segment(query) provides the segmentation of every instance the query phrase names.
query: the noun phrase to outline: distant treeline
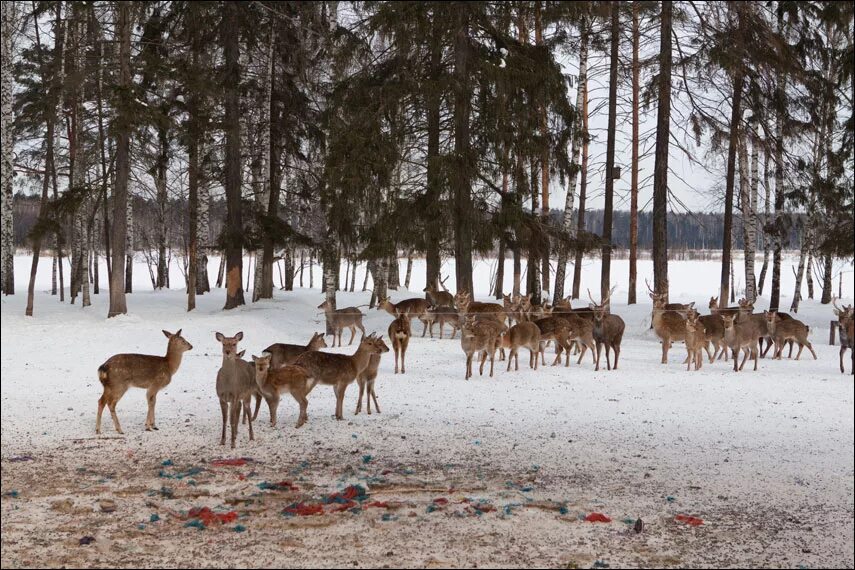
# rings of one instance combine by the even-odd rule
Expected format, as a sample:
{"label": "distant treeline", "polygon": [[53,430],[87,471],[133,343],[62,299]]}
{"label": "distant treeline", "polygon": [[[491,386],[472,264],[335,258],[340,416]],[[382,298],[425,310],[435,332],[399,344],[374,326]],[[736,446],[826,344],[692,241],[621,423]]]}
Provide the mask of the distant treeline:
{"label": "distant treeline", "polygon": [[[668,213],[668,247],[675,249],[720,249],[723,235],[723,213],[675,213]],[[155,225],[157,218],[156,206],[153,201],[133,195],[135,249],[139,250],[151,245],[151,236],[156,235]],[[27,237],[37,218],[39,201],[36,197],[17,194],[14,198],[14,236],[16,247],[30,248]],[[169,245],[175,249],[182,249],[186,245],[180,229],[185,227],[188,207],[185,200],[171,200],[168,210],[170,234]],[[612,234],[615,249],[629,249],[630,212],[615,210]],[[213,246],[222,229],[226,206],[224,200],[211,200],[211,234],[209,244]],[[639,233],[639,249],[646,250],[652,249],[652,212],[640,212],[638,221]],[[603,209],[586,212],[586,229],[597,236],[602,234]],[[784,247],[799,247],[798,223],[801,217],[794,215],[789,234],[789,241],[784,243]],[[735,217],[733,236],[735,249],[743,249],[741,219]],[[551,216],[556,225],[560,219],[561,211],[552,209]],[[758,247],[762,246],[762,231],[758,231]],[[758,223],[762,225],[762,218]]]}

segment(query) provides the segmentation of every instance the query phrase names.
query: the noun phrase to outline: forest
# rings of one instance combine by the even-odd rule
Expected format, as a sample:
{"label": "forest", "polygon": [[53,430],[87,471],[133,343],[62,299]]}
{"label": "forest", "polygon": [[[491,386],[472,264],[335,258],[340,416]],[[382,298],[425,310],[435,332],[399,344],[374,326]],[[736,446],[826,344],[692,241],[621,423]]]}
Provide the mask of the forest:
{"label": "forest", "polygon": [[[132,260],[142,254],[151,265],[153,287],[187,287],[187,311],[218,282],[227,289],[225,310],[272,296],[277,264],[291,282],[301,258],[321,261],[326,298],[334,306],[341,259],[367,264],[377,297],[384,297],[398,258],[425,257],[426,282],[439,284],[442,259],[453,259],[457,289],[472,291],[472,257],[490,254],[509,261],[514,293],[579,298],[582,257],[601,258],[601,295],[609,292],[612,253],[626,249],[630,262],[628,303],[635,303],[638,250],[652,249],[655,292],[667,294],[669,249],[703,248],[721,251],[720,296],[729,299],[735,270],[753,300],[768,282],[771,309],[779,307],[782,251],[798,251],[797,289],[814,274],[820,282],[823,304],[832,301],[833,262],[853,257],[853,5],[840,2],[535,2],[6,2],[2,2],[2,290],[6,296],[28,290],[27,315],[34,314],[34,280],[40,262],[53,264],[52,294],[88,307],[101,270],[108,274],[109,316],[128,313]],[[714,182],[691,185],[711,206],[702,212],[687,207],[676,165],[695,164]],[[29,279],[12,270],[17,247],[33,257]],[[169,263],[185,267],[186,283],[168,284]],[[501,296],[505,262],[497,265],[495,296]],[[212,252],[222,254],[223,268],[206,265]],[[744,267],[733,267],[733,251],[744,252]],[[639,205],[639,193],[652,190],[651,200]],[[629,181],[626,192],[614,188],[620,179]]]}

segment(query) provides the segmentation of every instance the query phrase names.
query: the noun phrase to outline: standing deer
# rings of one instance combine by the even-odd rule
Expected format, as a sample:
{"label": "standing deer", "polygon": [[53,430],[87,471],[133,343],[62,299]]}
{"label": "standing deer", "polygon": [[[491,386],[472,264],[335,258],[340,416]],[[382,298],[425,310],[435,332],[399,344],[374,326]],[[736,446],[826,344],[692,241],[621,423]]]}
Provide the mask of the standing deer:
{"label": "standing deer", "polygon": [[[269,365],[273,370],[292,363],[303,353],[309,351],[316,351],[327,346],[323,333],[314,333],[308,344],[304,346],[291,344],[277,343],[269,346],[262,352],[270,355]],[[256,399],[256,403],[254,412],[252,416],[254,422],[259,414],[260,405],[263,394],[261,391],[255,393]],[[271,407],[271,417],[274,411]],[[268,399],[268,404],[270,408],[270,400]],[[276,421],[272,416],[271,420]]]}
{"label": "standing deer", "polygon": [[687,371],[690,371],[693,363],[697,372],[702,366],[703,361],[702,350],[708,346],[708,344],[703,325],[700,321],[698,313],[690,313],[686,321],[686,325],[685,341],[687,352]]}
{"label": "standing deer", "polygon": [[484,365],[489,354],[490,361],[490,377],[492,377],[496,349],[500,343],[500,336],[503,331],[502,326],[496,320],[487,320],[477,321],[473,314],[464,319],[464,323],[461,332],[461,347],[466,355],[466,370],[465,379],[468,380],[472,375],[472,362],[475,352],[481,355],[479,374],[483,376]]}
{"label": "standing deer", "polygon": [[517,294],[511,296],[503,294],[503,307],[508,319],[508,324],[512,325],[522,320],[520,310],[521,300],[521,296]]}
{"label": "standing deer", "polygon": [[541,349],[541,337],[540,330],[536,324],[531,322],[523,322],[515,325],[502,335],[501,340],[502,346],[509,349],[508,364],[507,371],[511,370],[512,361],[515,361],[515,370],[519,371],[518,356],[518,352],[521,347],[528,348],[530,354],[529,365],[531,369],[538,369],[538,355]]}
{"label": "standing deer", "polygon": [[238,332],[234,337],[227,337],[218,331],[214,337],[222,344],[223,356],[222,365],[217,375],[216,390],[220,403],[222,415],[222,431],[220,445],[225,445],[227,417],[231,428],[231,448],[235,448],[235,442],[242,410],[248,425],[250,441],[254,440],[254,435],[250,410],[252,395],[258,391],[255,365],[243,360],[244,350],[238,353],[237,348],[238,343],[243,337],[243,332]]}
{"label": "standing deer", "polygon": [[[754,370],[757,370],[758,363],[760,330],[755,320],[738,315],[722,315],[725,332],[725,342],[732,352],[734,371],[741,371],[744,367],[746,360],[751,356],[754,360]],[[741,364],[737,367],[739,356],[741,350],[745,350],[745,355]]]}
{"label": "standing deer", "polygon": [[444,290],[442,291],[438,290],[437,285],[430,284],[422,290],[426,293],[432,306],[453,306],[454,300],[454,296],[449,292]]}
{"label": "standing deer", "polygon": [[326,321],[328,325],[333,331],[333,347],[335,347],[335,340],[337,335],[338,341],[338,346],[342,347],[341,337],[344,328],[350,328],[351,336],[349,343],[349,347],[351,345],[355,336],[355,329],[360,329],[364,337],[365,330],[362,324],[362,320],[363,314],[355,307],[349,307],[342,309],[333,309],[329,301],[326,300],[316,308],[325,310]]}
{"label": "standing deer", "polygon": [[[392,344],[395,356],[395,374],[399,372],[398,365],[399,353],[400,355],[400,372],[405,374],[405,357],[411,333],[411,327],[409,318],[405,315],[401,315],[392,322],[388,329],[388,336]],[[361,397],[361,388],[360,390],[360,399]],[[373,387],[373,379],[371,384]]]}
{"label": "standing deer", "polygon": [[685,341],[685,335],[686,331],[685,320],[678,312],[666,309],[666,305],[663,298],[657,298],[653,300],[653,317],[652,322],[655,333],[662,343],[662,364],[667,364],[668,356],[668,352],[673,342],[680,341]]}
{"label": "standing deer", "polygon": [[390,350],[382,340],[382,337],[376,337],[374,333],[363,337],[354,355],[345,355],[320,352],[306,352],[298,358],[295,364],[304,367],[318,384],[332,385],[336,396],[336,407],[335,416],[337,420],[343,420],[343,402],[346,389],[369,364],[371,355],[384,353]]}
{"label": "standing deer", "polygon": [[433,324],[438,323],[440,327],[440,339],[443,339],[444,331],[444,325],[448,322],[453,328],[451,339],[455,337],[460,327],[460,317],[455,307],[442,305],[444,306],[433,306],[427,310],[430,334],[433,339]]}
{"label": "standing deer", "polygon": [[398,303],[392,303],[389,297],[385,297],[378,302],[377,310],[384,310],[396,318],[400,316],[405,316],[409,319],[413,318],[417,318],[423,323],[423,330],[422,337],[424,337],[427,331],[429,322],[428,315],[428,310],[429,306],[427,300],[420,298],[414,298],[402,300]]}
{"label": "standing deer", "polygon": [[116,405],[129,387],[147,388],[148,411],[145,424],[146,431],[158,430],[155,424],[155,405],[157,393],[169,384],[180,366],[183,353],[194,348],[181,335],[181,328],[175,334],[162,330],[168,341],[166,356],[134,354],[120,354],[112,356],[98,368],[98,378],[103,387],[103,393],[99,399],[96,421],[96,434],[101,434],[101,420],[104,407],[108,405],[116,432],[123,434],[116,411]]}
{"label": "standing deer", "polygon": [[[571,313],[548,317],[535,321],[541,332],[541,340],[554,340],[556,344],[556,357],[552,364],[554,366],[560,362],[561,353],[565,352],[565,366],[569,366],[569,360],[573,343],[582,348],[576,364],[580,364],[585,354],[589,349],[592,357],[592,361],[596,366],[596,346],[593,335],[593,322]],[[541,362],[545,365],[543,351],[541,351]]]}
{"label": "standing deer", "polygon": [[299,404],[299,414],[295,428],[299,428],[308,421],[307,408],[308,403],[307,396],[315,386],[315,382],[306,369],[300,366],[290,364],[279,367],[272,367],[272,355],[266,352],[260,357],[252,356],[255,369],[255,380],[259,390],[270,406],[271,426],[275,428],[277,423],[277,411],[281,394],[287,391]]}
{"label": "standing deer", "polygon": [[649,281],[645,279],[645,282],[648,289],[648,294],[654,303],[654,307],[651,314],[651,328],[654,328],[652,322],[656,308],[657,301],[659,301],[664,309],[670,311],[674,311],[680,314],[684,318],[686,317],[689,311],[694,309],[695,301],[687,304],[677,303],[667,303],[665,302],[668,296],[668,292],[657,293],[650,286]]}
{"label": "standing deer", "polygon": [[488,319],[493,319],[503,325],[507,317],[503,306],[496,303],[472,302],[470,292],[462,291],[455,296],[455,304],[461,317],[464,318],[470,314],[475,315],[477,320]]}
{"label": "standing deer", "polygon": [[855,349],[852,344],[855,344],[855,329],[852,328],[855,323],[855,312],[852,305],[841,307],[837,305],[837,299],[833,297],[834,313],[838,318],[837,326],[839,330],[840,342],[839,360],[840,368],[840,372],[845,374],[845,370],[843,360],[846,350],[850,350],[852,361],[850,371],[851,374],[855,374]]}
{"label": "standing deer", "polygon": [[781,315],[775,312],[764,311],[763,315],[765,319],[768,333],[775,345],[775,358],[779,360],[781,359],[784,343],[788,341],[794,341],[799,344],[799,348],[796,358],[798,361],[805,345],[807,346],[816,361],[817,356],[812,347],[812,345],[807,338],[810,328],[800,321],[792,318],[786,320],[781,318]]}
{"label": "standing deer", "polygon": [[711,297],[708,305],[710,310],[711,314],[720,316],[727,315],[734,315],[738,314],[740,310],[740,306],[719,307],[718,297]]}
{"label": "standing deer", "polygon": [[622,318],[609,312],[609,302],[615,288],[612,288],[607,296],[598,305],[594,300],[588,288],[588,293],[591,300],[590,308],[593,313],[593,335],[596,345],[596,363],[595,370],[599,370],[601,347],[605,345],[607,370],[612,370],[609,360],[610,356],[610,349],[614,350],[615,355],[614,362],[614,369],[617,370],[622,338],[625,328],[625,323]]}
{"label": "standing deer", "polygon": [[[724,334],[724,328],[721,316],[717,315],[701,315],[694,308],[687,313],[687,320],[694,320],[698,321],[700,326],[703,330],[706,343],[703,347],[712,363],[718,358],[724,357],[726,361],[728,360],[726,347],[723,340]],[[713,353],[710,350],[710,344],[714,349]]]}

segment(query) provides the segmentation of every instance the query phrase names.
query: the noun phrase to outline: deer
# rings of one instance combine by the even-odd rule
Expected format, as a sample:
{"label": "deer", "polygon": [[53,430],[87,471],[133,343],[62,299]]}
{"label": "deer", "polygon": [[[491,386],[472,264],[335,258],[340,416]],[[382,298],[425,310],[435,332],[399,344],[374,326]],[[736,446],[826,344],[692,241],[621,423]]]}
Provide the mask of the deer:
{"label": "deer", "polygon": [[464,323],[461,329],[461,347],[466,355],[466,370],[465,379],[468,380],[472,375],[472,363],[473,357],[476,352],[481,355],[479,374],[483,376],[484,365],[489,354],[490,360],[490,377],[493,377],[494,362],[496,349],[500,343],[500,336],[502,332],[502,325],[493,320],[476,320],[475,315],[469,315],[464,319]]}
{"label": "deer", "polygon": [[740,307],[738,306],[723,307],[719,307],[718,297],[711,297],[708,306],[711,314],[720,316],[727,315],[734,315],[739,313]]}
{"label": "deer", "polygon": [[111,357],[100,366],[97,370],[99,380],[103,387],[103,392],[98,401],[98,408],[96,420],[96,434],[101,434],[101,423],[104,407],[108,405],[116,433],[123,434],[116,411],[116,404],[130,387],[146,388],[147,392],[148,410],[145,425],[146,431],[158,430],[155,421],[155,406],[157,393],[168,385],[181,364],[183,353],[193,349],[192,345],[183,338],[179,329],[175,334],[162,330],[168,340],[166,356],[135,354],[118,354]]}
{"label": "deer", "polygon": [[329,328],[333,331],[333,347],[336,347],[335,340],[337,335],[338,341],[338,347],[342,346],[341,339],[342,333],[344,328],[350,328],[351,336],[348,346],[352,345],[356,328],[360,329],[364,337],[365,331],[362,322],[363,314],[355,307],[349,307],[342,309],[333,309],[332,305],[329,300],[326,300],[316,308],[324,310],[327,324]]}
{"label": "deer", "polygon": [[775,345],[775,358],[780,360],[782,356],[783,346],[786,341],[793,340],[799,344],[799,349],[795,360],[799,360],[804,347],[807,346],[816,361],[817,356],[811,344],[807,338],[810,328],[799,320],[791,318],[787,320],[781,318],[781,314],[774,312],[764,311],[763,315],[766,322],[767,330]]}
{"label": "deer", "polygon": [[[754,303],[742,297],[738,302],[739,308],[739,313],[742,317],[751,318],[756,322],[760,336],[758,340],[761,353],[760,356],[764,358],[773,344],[772,336],[769,332],[766,319],[763,313],[753,313]],[[777,313],[782,321],[793,320],[793,317],[786,313]],[[793,341],[789,341],[790,349],[789,357],[792,357]],[[763,351],[764,339],[767,343],[766,349]]]}
{"label": "deer", "polygon": [[214,338],[222,344],[223,356],[222,365],[218,372],[216,382],[216,390],[220,403],[222,415],[222,431],[220,445],[225,445],[227,418],[231,429],[230,447],[234,450],[240,418],[242,410],[248,425],[250,441],[254,440],[254,435],[250,410],[252,395],[258,391],[255,366],[241,359],[245,351],[237,352],[237,345],[243,337],[243,332],[238,332],[234,337],[227,337],[217,331]]}
{"label": "deer", "polygon": [[852,305],[842,307],[838,306],[836,297],[831,300],[834,307],[833,311],[838,318],[838,325],[840,340],[839,363],[841,373],[845,374],[843,359],[847,349],[851,351],[852,362],[850,370],[850,374],[855,374],[855,349],[852,348],[855,343],[855,329],[852,328],[855,323],[855,312]]}
{"label": "deer", "polygon": [[456,308],[448,305],[441,305],[429,308],[427,312],[427,316],[429,324],[430,335],[433,339],[433,324],[438,323],[440,327],[440,334],[439,338],[443,340],[444,330],[444,325],[447,323],[451,325],[453,329],[451,339],[455,337],[460,327],[460,318]]}
{"label": "deer", "polygon": [[495,320],[503,324],[507,317],[503,306],[496,303],[492,303],[476,302],[471,300],[471,296],[467,291],[457,292],[455,299],[455,304],[461,317],[471,314],[475,315],[479,321],[486,318]]}
{"label": "deer", "polygon": [[687,351],[687,371],[690,371],[693,363],[696,371],[702,367],[703,359],[702,350],[706,348],[708,352],[708,343],[703,324],[700,322],[699,315],[695,312],[689,314],[686,320],[686,324],[685,343]]}
{"label": "deer", "polygon": [[511,370],[512,361],[515,361],[515,370],[519,371],[518,356],[518,352],[521,347],[528,348],[530,353],[529,364],[530,368],[534,369],[538,369],[538,355],[541,349],[541,337],[540,330],[536,324],[531,322],[523,322],[515,325],[502,335],[501,340],[502,347],[509,349],[507,372]]}
{"label": "deer", "polygon": [[317,384],[323,384],[332,386],[336,396],[336,407],[335,416],[337,420],[343,420],[343,402],[346,389],[370,363],[371,354],[381,354],[389,351],[388,346],[383,342],[382,337],[377,337],[372,333],[367,336],[363,336],[357,349],[353,355],[332,354],[321,352],[307,352],[303,354],[295,361],[295,365],[304,367]]}
{"label": "deer", "polygon": [[551,312],[552,308],[547,304],[538,304],[532,303],[531,298],[532,294],[527,294],[521,298],[519,310],[519,313],[522,320],[530,322],[544,317],[547,310]]}
{"label": "deer", "polygon": [[[454,296],[446,290],[440,291],[435,284],[428,284],[423,290],[426,294],[432,306],[453,306],[454,302]],[[444,288],[444,280],[439,283]]]}
{"label": "deer", "polygon": [[302,353],[309,351],[316,351],[329,346],[326,343],[324,333],[313,333],[312,337],[306,345],[302,345],[278,343],[273,344],[265,348],[263,352],[270,354],[270,367],[276,368],[293,363]]}
{"label": "deer", "polygon": [[668,352],[673,342],[678,341],[685,341],[685,320],[677,311],[665,309],[666,305],[663,297],[653,299],[653,316],[652,323],[655,334],[660,340],[662,344],[662,355],[661,364],[667,364],[668,358]]}
{"label": "deer", "polygon": [[[562,351],[566,352],[565,359],[565,366],[569,366],[569,359],[573,345],[580,348],[577,364],[581,363],[586,352],[590,349],[592,363],[596,365],[596,345],[593,334],[593,321],[572,313],[549,317],[535,321],[541,330],[542,338],[556,340],[556,357],[553,366],[559,362]],[[550,333],[555,330],[554,338]],[[543,365],[543,354],[541,353]]]}
{"label": "deer", "polygon": [[[399,372],[398,365],[399,353],[400,355],[400,370],[401,374],[405,374],[405,357],[411,333],[410,319],[403,315],[399,315],[389,326],[388,331],[388,336],[392,344],[395,356],[395,374]],[[360,390],[360,399],[361,397],[361,388]],[[371,385],[373,386],[373,380]]]}
{"label": "deer", "polygon": [[253,355],[252,358],[255,369],[255,380],[259,391],[265,398],[270,406],[271,426],[275,428],[277,424],[277,411],[281,394],[288,392],[297,402],[300,408],[297,422],[294,428],[301,428],[308,420],[307,409],[308,403],[307,396],[315,386],[316,382],[310,375],[307,369],[301,366],[289,364],[279,367],[272,366],[273,355],[264,351],[260,357]]}
{"label": "deer", "polygon": [[[734,371],[741,371],[750,355],[754,360],[754,368],[756,372],[758,364],[760,330],[756,321],[739,315],[730,315],[726,314],[722,316],[725,333],[724,338],[726,344],[732,352]],[[738,367],[739,354],[741,350],[746,350],[742,363]]]}
{"label": "deer", "polygon": [[[273,344],[264,349],[263,353],[270,354],[270,359],[269,366],[275,369],[292,363],[303,353],[309,351],[316,351],[322,348],[327,348],[324,333],[314,333],[307,345],[300,345],[279,343]],[[270,401],[260,391],[255,393],[256,399],[256,403],[254,412],[252,416],[254,422],[257,418],[259,413],[261,400],[264,396],[270,406]],[[275,413],[271,408],[271,414]]]}
{"label": "deer", "polygon": [[685,304],[681,303],[665,303],[668,296],[668,292],[656,293],[650,285],[648,280],[645,278],[645,283],[648,289],[648,294],[654,302],[658,299],[662,301],[666,310],[675,311],[685,318],[688,312],[694,308],[695,302]]}
{"label": "deer", "polygon": [[[728,359],[726,346],[723,339],[724,335],[724,328],[721,316],[717,315],[700,315],[696,309],[693,309],[687,313],[687,319],[697,320],[703,329],[706,342],[704,346],[711,364],[718,358],[724,357],[725,361]],[[714,352],[710,353],[710,343],[714,348]]]}
{"label": "deer", "polygon": [[522,318],[520,310],[521,301],[521,297],[519,294],[507,295],[503,294],[502,298],[504,311],[507,316],[509,325],[520,322]]}
{"label": "deer", "polygon": [[611,348],[615,352],[614,369],[617,370],[621,344],[625,328],[625,323],[622,318],[609,312],[609,302],[615,288],[612,288],[606,297],[598,304],[594,301],[589,288],[588,293],[591,300],[589,307],[593,313],[593,335],[596,345],[596,360],[595,371],[599,370],[601,347],[605,345],[607,370],[612,370],[609,360]]}
{"label": "deer", "polygon": [[396,318],[404,314],[408,319],[415,317],[419,319],[423,325],[423,330],[422,337],[424,337],[427,331],[429,322],[427,313],[429,306],[427,300],[420,298],[412,298],[403,300],[398,303],[392,303],[389,297],[385,297],[380,300],[376,309],[382,311],[384,310]]}

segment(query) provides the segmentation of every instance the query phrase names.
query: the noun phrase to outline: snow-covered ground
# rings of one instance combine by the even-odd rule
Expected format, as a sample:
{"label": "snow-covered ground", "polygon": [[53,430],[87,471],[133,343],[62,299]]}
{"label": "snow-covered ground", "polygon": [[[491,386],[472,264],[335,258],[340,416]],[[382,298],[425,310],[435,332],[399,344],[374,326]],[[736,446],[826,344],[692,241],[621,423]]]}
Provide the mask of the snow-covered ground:
{"label": "snow-covered ground", "polygon": [[[320,386],[309,397],[309,423],[296,431],[296,403],[283,397],[277,429],[269,427],[267,409],[261,411],[253,443],[241,428],[236,454],[219,446],[220,416],[214,385],[221,358],[214,332],[245,334],[241,347],[256,355],[271,342],[304,342],[323,327],[320,290],[276,291],[275,298],[224,313],[222,289],[197,298],[198,309],[188,315],[183,290],[152,292],[145,265],[135,267],[135,291],[128,299],[129,315],[107,320],[107,294],[96,295],[90,308],[61,304],[49,294],[50,263],[41,263],[33,318],[23,317],[29,257],[17,257],[18,295],[2,298],[2,567],[41,566],[511,566],[591,567],[598,561],[614,566],[771,566],[790,567],[853,566],[853,377],[838,371],[838,347],[827,346],[831,308],[804,300],[798,317],[810,325],[817,361],[805,351],[800,361],[761,359],[759,370],[734,373],[727,362],[706,363],[700,372],[686,372],[682,345],[674,346],[668,365],[659,364],[661,349],[649,328],[650,305],[642,284],[653,273],[650,261],[639,262],[640,305],[625,306],[627,261],[613,262],[613,310],[627,322],[619,370],[594,372],[591,362],[508,373],[498,361],[495,376],[464,380],[464,357],[457,340],[416,338],[409,345],[406,375],[394,375],[391,353],[382,359],[376,390],[383,414],[353,416],[358,389],[352,384],[345,399],[345,421],[335,422],[333,390]],[[179,330],[194,347],[156,403],[158,432],[144,432],[145,392],[132,388],[117,406],[126,436],[118,437],[107,417],[102,438],[94,437],[96,402],[101,393],[96,368],[115,352],[164,353],[166,342],[160,329]],[[717,291],[719,264],[676,260],[668,266],[673,302],[694,300],[703,308]],[[311,502],[351,484],[362,484],[371,496],[359,511],[301,517],[282,516],[282,509],[295,502]],[[246,532],[234,532],[236,522],[202,531],[185,527],[186,511],[200,506],[236,511]],[[485,299],[495,261],[476,264],[476,298]],[[422,293],[425,265],[416,260],[410,290],[392,293],[393,301]],[[364,307],[366,330],[385,332],[391,316]],[[586,262],[582,286],[599,291],[599,262]],[[782,306],[788,309],[794,283],[788,260],[783,269]],[[370,293],[339,293],[338,307],[367,304]],[[300,487],[295,492],[260,490],[259,483],[287,480]],[[245,466],[214,466],[211,459],[252,457]],[[852,268],[844,276],[845,302],[852,302]],[[611,523],[583,522],[591,511],[607,514]],[[675,520],[678,514],[704,519],[697,527]],[[102,498],[116,501],[116,512],[100,512]],[[638,516],[646,523],[640,535],[631,529]],[[453,291],[453,264],[443,267]],[[96,538],[89,546],[78,545],[84,535]],[[351,354],[355,346],[327,350]],[[176,268],[172,284],[184,282]]]}

